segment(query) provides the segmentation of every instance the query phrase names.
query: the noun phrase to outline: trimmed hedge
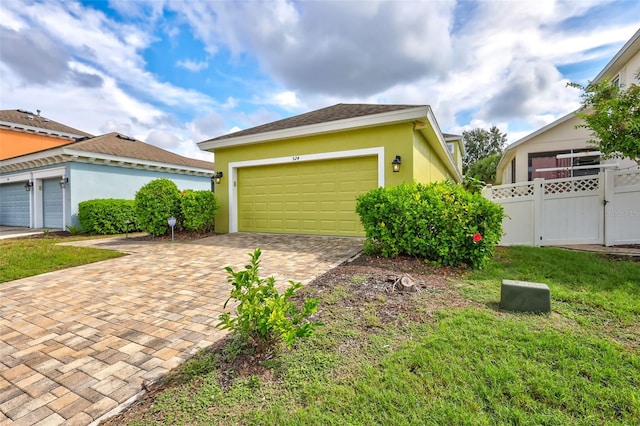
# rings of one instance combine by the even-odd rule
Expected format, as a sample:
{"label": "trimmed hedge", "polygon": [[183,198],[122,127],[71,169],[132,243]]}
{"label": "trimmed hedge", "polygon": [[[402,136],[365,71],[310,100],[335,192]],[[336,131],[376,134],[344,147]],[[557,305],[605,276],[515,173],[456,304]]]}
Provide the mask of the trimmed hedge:
{"label": "trimmed hedge", "polygon": [[[135,208],[133,200],[117,199],[96,199],[84,201],[79,203],[79,207],[78,218],[83,231],[93,234],[99,234],[103,235],[124,233],[128,231],[137,231]],[[130,222],[129,226],[126,221]]]}
{"label": "trimmed hedge", "polygon": [[182,219],[181,215],[180,200],[181,193],[174,182],[165,178],[153,180],[141,187],[135,196],[135,205],[136,213],[141,230],[153,235],[164,235],[170,230],[167,222],[170,217],[176,217],[177,221],[176,229],[181,229]]}
{"label": "trimmed hedge", "polygon": [[203,233],[214,231],[215,216],[219,208],[215,194],[207,190],[200,190],[198,191],[188,190],[182,192],[181,203],[181,209],[183,217],[183,226],[187,231]]}
{"label": "trimmed hedge", "polygon": [[503,211],[502,207],[484,198],[479,194],[472,194],[459,185],[447,182],[428,184],[402,184],[396,187],[378,188],[358,196],[356,209],[366,233],[365,252],[371,254],[380,254],[386,257],[394,257],[400,254],[418,256],[442,265],[458,266],[463,264],[475,268],[481,268],[493,255],[495,246],[501,240]]}

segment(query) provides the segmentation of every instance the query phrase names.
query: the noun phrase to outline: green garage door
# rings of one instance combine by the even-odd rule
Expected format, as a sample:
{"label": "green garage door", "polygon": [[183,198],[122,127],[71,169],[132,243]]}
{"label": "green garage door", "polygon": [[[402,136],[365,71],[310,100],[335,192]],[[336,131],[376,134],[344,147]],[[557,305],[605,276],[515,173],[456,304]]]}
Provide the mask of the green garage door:
{"label": "green garage door", "polygon": [[238,169],[238,231],[309,234],[356,236],[365,235],[358,217],[355,212],[356,196],[377,186],[377,156],[340,159],[242,168]]}

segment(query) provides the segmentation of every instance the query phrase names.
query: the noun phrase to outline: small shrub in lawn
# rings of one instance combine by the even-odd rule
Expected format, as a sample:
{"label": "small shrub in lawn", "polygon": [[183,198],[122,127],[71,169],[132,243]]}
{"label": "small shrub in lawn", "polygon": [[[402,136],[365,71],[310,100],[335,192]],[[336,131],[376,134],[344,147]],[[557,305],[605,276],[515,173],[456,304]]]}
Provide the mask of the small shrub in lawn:
{"label": "small shrub in lawn", "polygon": [[168,179],[157,179],[151,181],[142,187],[135,195],[135,206],[137,219],[140,229],[153,235],[165,235],[168,231],[168,227],[167,220],[172,216],[178,219],[177,229],[180,229],[181,220],[180,215],[180,192],[174,182]]}
{"label": "small shrub in lawn", "polygon": [[[79,203],[78,219],[83,230],[91,234],[98,234],[103,235],[123,233],[132,230],[129,223],[136,223],[136,217],[134,201],[122,199],[96,199],[84,201]],[[70,227],[69,232],[75,233]]]}
{"label": "small shrub in lawn", "polygon": [[275,280],[273,276],[266,279],[259,278],[260,249],[256,248],[251,255],[251,263],[245,266],[245,270],[236,272],[230,267],[225,268],[229,275],[227,281],[233,285],[230,296],[225,303],[225,308],[230,300],[235,300],[239,302],[236,310],[237,315],[232,317],[231,313],[224,313],[219,316],[220,322],[216,325],[223,329],[228,329],[252,346],[259,354],[269,354],[277,351],[284,342],[287,348],[291,348],[296,339],[309,336],[314,332],[315,327],[322,324],[305,321],[308,317],[317,311],[318,299],[305,299],[302,308],[298,309],[294,301],[290,300],[294,295],[295,291],[303,285],[299,282],[289,281],[289,287],[280,295],[275,287]]}
{"label": "small shrub in lawn", "polygon": [[500,206],[484,198],[479,193],[472,194],[461,186],[446,182],[427,184],[402,184],[396,187],[378,188],[358,196],[356,209],[366,233],[365,252],[381,254],[386,257],[393,257],[402,254],[416,256],[445,265],[455,266],[465,264],[474,268],[481,268],[493,255],[495,246],[501,240],[503,211]]}
{"label": "small shrub in lawn", "polygon": [[203,233],[214,231],[215,216],[219,208],[215,194],[207,190],[196,191],[188,190],[182,192],[181,203],[181,208],[183,219],[183,226],[187,231]]}

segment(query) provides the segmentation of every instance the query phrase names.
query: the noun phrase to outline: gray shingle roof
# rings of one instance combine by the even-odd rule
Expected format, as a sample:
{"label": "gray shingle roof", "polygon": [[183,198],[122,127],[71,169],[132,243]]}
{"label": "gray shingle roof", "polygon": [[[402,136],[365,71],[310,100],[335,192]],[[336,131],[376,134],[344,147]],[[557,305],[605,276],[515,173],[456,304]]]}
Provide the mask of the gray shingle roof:
{"label": "gray shingle roof", "polygon": [[420,107],[426,105],[391,105],[369,104],[341,104],[328,107],[276,121],[211,139],[208,141],[216,141],[245,136],[317,124],[346,119],[389,112]]}
{"label": "gray shingle roof", "polygon": [[65,145],[65,149],[104,154],[141,160],[191,167],[207,169],[213,171],[214,163],[181,156],[152,145],[114,132]]}
{"label": "gray shingle roof", "polygon": [[[47,133],[52,133],[54,137],[56,133],[64,133],[74,135],[81,137],[93,135],[49,119],[45,117],[26,110],[16,109],[18,110],[0,110],[0,121],[15,124],[15,127],[24,126],[41,129]],[[0,128],[5,127],[9,127],[6,125],[1,125]]]}

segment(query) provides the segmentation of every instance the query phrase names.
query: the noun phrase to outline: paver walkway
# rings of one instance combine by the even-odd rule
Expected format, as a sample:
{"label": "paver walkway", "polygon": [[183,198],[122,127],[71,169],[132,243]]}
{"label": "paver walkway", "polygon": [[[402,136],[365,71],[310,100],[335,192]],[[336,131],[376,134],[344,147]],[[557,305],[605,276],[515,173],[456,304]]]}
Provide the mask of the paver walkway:
{"label": "paver walkway", "polygon": [[288,280],[307,282],[357,253],[362,248],[362,240],[353,238],[248,234],[239,233],[217,236],[189,243],[173,242],[138,242],[122,239],[84,241],[79,244],[128,251],[129,256],[0,284],[0,425],[85,425],[93,423],[139,395],[145,382],[153,382],[192,355],[200,348],[208,346],[225,334],[214,327],[230,290],[224,266],[231,266],[237,270],[249,262],[249,254],[256,246],[262,249],[261,277],[274,275],[281,286]]}

